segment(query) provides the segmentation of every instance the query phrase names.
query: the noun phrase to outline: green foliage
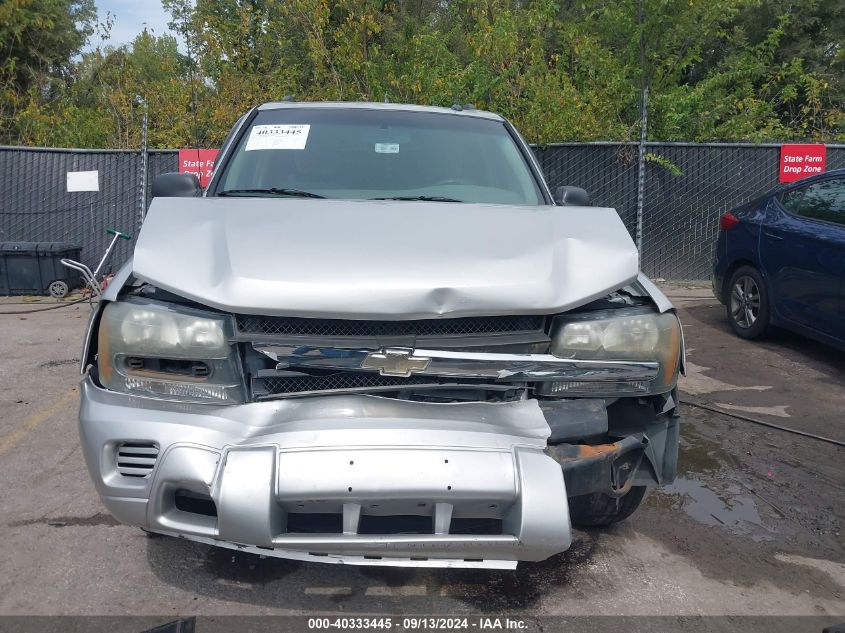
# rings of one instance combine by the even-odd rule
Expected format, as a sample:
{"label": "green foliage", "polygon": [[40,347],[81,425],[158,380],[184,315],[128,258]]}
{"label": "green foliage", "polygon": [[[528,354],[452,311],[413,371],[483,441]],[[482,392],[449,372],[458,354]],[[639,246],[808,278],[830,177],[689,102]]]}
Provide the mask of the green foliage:
{"label": "green foliage", "polygon": [[661,155],[650,152],[644,154],[644,158],[647,163],[655,164],[669,171],[672,176],[678,177],[683,176],[683,171],[676,165],[672,161]]}
{"label": "green foliage", "polygon": [[[0,6],[0,42],[8,53],[0,64],[0,142],[48,145],[139,147],[143,100],[149,110],[151,147],[219,145],[232,123],[252,105],[291,94],[302,100],[383,100],[440,105],[469,103],[507,115],[531,142],[638,139],[641,89],[649,87],[649,138],[656,140],[845,140],[845,3],[838,0],[600,0],[163,0],[184,46],[181,53],[174,38],[143,32],[129,45],[78,52],[94,27],[91,0],[5,0]],[[648,159],[672,170],[656,155]]]}
{"label": "green foliage", "polygon": [[93,0],[3,0],[0,4],[0,123],[0,143],[14,142],[26,136],[29,125],[38,125],[43,117],[38,111],[38,104],[51,99],[61,87],[63,81],[69,80],[74,72],[72,57],[77,54],[93,31],[95,13]]}

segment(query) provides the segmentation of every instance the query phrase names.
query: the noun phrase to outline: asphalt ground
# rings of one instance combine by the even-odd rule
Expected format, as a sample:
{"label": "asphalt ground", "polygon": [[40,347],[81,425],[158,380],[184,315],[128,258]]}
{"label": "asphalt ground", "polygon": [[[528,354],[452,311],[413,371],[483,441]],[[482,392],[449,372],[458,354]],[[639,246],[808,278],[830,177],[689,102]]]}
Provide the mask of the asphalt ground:
{"label": "asphalt ground", "polygon": [[[78,360],[88,309],[86,303],[34,314],[0,316],[0,615],[226,615],[399,613],[465,615],[512,613],[518,616],[641,615],[687,616],[796,615],[845,620],[845,544],[842,533],[845,510],[845,448],[736,418],[740,415],[839,440],[845,439],[845,360],[841,353],[782,332],[759,344],[739,340],[729,332],[722,307],[701,287],[669,289],[680,310],[688,348],[688,377],[682,380],[682,398],[706,407],[684,406],[679,479],[670,488],[653,492],[633,518],[606,530],[576,530],[571,550],[542,563],[520,565],[517,572],[373,568],[293,562],[255,556],[164,537],[149,537],[139,530],[117,524],[99,503],[82,459],[76,431]],[[0,301],[0,312],[38,307]]]}

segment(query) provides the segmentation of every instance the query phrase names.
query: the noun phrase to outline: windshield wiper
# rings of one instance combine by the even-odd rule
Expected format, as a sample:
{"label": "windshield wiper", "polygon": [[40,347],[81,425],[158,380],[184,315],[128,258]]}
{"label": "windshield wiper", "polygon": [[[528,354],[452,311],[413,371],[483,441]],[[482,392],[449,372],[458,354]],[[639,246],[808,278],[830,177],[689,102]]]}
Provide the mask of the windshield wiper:
{"label": "windshield wiper", "polygon": [[421,201],[444,202],[453,202],[460,203],[464,201],[460,200],[441,196],[428,196],[423,195],[419,196],[403,196],[370,198],[370,200],[386,200],[409,201]]}
{"label": "windshield wiper", "polygon": [[279,188],[273,187],[271,188],[237,189],[224,190],[217,193],[217,196],[260,194],[267,194],[282,195],[294,197],[315,198],[323,199],[325,196],[303,190],[292,188]]}

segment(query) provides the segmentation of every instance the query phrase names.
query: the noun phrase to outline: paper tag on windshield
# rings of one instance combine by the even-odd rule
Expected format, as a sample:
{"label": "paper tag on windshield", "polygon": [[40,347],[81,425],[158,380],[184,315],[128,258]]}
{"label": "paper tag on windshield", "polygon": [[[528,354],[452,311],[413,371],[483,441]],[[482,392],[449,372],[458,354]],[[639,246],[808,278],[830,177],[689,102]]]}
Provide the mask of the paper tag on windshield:
{"label": "paper tag on windshield", "polygon": [[400,147],[398,143],[375,143],[375,153],[381,153],[394,154],[399,153]]}
{"label": "paper tag on windshield", "polygon": [[245,147],[245,151],[262,150],[283,150],[287,149],[300,150],[305,148],[310,128],[309,124],[277,124],[273,125],[257,125],[252,128]]}

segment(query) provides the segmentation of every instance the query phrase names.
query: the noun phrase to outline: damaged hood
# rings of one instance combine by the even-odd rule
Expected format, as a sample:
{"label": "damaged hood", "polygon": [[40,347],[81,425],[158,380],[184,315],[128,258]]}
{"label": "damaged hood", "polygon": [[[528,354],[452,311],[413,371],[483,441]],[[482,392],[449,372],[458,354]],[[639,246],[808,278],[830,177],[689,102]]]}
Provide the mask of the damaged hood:
{"label": "damaged hood", "polygon": [[614,209],[587,207],[536,207],[426,202],[314,200],[279,198],[158,198],[153,201],[134,250],[133,273],[139,279],[197,302],[231,312],[325,318],[374,319],[407,319],[486,315],[554,313],[582,305],[637,279],[638,259],[635,245]]}

